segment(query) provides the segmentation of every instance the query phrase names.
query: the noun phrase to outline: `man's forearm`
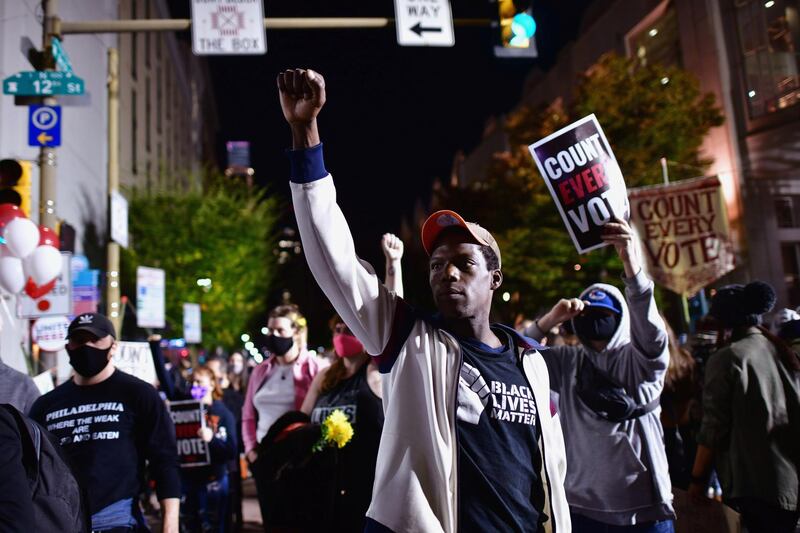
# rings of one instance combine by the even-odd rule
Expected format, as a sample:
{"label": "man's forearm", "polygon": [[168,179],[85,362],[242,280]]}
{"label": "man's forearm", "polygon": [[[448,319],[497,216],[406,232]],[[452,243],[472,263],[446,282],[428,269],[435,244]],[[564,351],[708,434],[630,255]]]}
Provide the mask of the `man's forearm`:
{"label": "man's forearm", "polygon": [[631,254],[631,255],[622,259],[624,269],[625,277],[628,278],[632,278],[636,276],[639,272],[641,270],[641,266],[637,257],[635,257],[635,254]]}
{"label": "man's forearm", "polygon": [[700,444],[697,448],[696,458],[691,473],[692,480],[698,482],[707,483],[711,472],[714,456],[714,451],[710,448],[704,445]]}
{"label": "man's forearm", "polygon": [[166,498],[161,500],[160,501],[162,512],[162,533],[178,533],[179,529],[179,516],[180,498]]}
{"label": "man's forearm", "polygon": [[308,123],[292,123],[291,127],[293,142],[293,150],[299,150],[309,148],[321,143],[316,120],[315,118],[314,120]]}
{"label": "man's forearm", "polygon": [[386,266],[385,285],[387,289],[396,293],[398,296],[403,297],[402,271],[401,262],[399,259],[394,261],[387,261]]}

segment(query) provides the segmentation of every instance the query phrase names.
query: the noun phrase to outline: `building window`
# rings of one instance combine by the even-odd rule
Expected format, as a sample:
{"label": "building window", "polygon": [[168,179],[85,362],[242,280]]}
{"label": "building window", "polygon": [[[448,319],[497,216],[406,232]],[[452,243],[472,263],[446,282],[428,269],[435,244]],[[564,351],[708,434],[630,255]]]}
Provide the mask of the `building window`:
{"label": "building window", "polygon": [[790,306],[795,307],[800,301],[800,243],[781,243],[782,258],[784,277],[788,292]]}
{"label": "building window", "polygon": [[136,176],[138,169],[137,163],[138,155],[137,150],[138,144],[137,135],[138,137],[137,104],[137,94],[135,88],[131,94],[131,165],[132,173]]}
{"label": "building window", "polygon": [[800,196],[781,196],[775,198],[774,202],[777,225],[780,228],[796,228],[800,227]]}
{"label": "building window", "polygon": [[736,7],[739,35],[744,67],[745,97],[747,101],[751,118],[761,116],[797,104],[800,100],[800,79],[798,75],[798,55],[797,46],[800,41],[800,26],[798,0],[737,0]]}
{"label": "building window", "polygon": [[631,54],[642,67],[651,64],[676,65],[681,66],[681,52],[676,11],[674,5],[670,5],[656,20],[637,33],[629,37],[628,42],[629,49]]}

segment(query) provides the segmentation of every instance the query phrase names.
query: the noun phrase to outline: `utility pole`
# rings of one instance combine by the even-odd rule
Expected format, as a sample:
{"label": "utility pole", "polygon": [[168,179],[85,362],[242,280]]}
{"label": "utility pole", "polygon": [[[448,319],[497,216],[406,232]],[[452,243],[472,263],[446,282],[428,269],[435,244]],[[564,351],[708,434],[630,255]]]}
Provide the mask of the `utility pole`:
{"label": "utility pole", "polygon": [[[43,145],[40,149],[39,163],[40,169],[40,203],[39,208],[40,224],[57,230],[56,204],[57,194],[56,167],[56,148]],[[44,64],[40,66],[42,70],[54,70],[54,63],[52,53],[52,38],[59,36],[58,29],[58,0],[46,0],[43,2],[44,16],[42,38]],[[44,105],[57,105],[55,96],[48,96],[43,99]]]}
{"label": "utility pole", "polygon": [[107,219],[108,232],[109,238],[107,248],[107,280],[106,291],[107,313],[119,337],[121,333],[122,311],[120,307],[120,279],[119,275],[120,267],[120,245],[111,239],[112,195],[118,192],[119,184],[119,57],[117,48],[108,48],[108,77],[107,81],[108,93],[108,159],[107,180],[108,178]]}

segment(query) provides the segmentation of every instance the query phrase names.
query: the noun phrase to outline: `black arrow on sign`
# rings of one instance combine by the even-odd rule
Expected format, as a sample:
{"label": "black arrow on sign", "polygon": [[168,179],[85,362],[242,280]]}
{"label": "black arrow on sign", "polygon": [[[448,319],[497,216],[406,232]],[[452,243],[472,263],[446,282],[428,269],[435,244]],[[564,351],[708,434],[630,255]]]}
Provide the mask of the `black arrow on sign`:
{"label": "black arrow on sign", "polygon": [[409,29],[416,34],[421,37],[423,32],[440,32],[443,30],[440,28],[426,27],[422,27],[421,22],[419,22]]}

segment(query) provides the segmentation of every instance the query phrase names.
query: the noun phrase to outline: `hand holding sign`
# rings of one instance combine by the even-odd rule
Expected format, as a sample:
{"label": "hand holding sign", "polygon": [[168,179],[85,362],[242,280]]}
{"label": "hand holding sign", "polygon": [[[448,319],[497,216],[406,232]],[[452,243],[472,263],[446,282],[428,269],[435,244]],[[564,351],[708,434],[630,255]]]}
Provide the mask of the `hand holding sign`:
{"label": "hand holding sign", "polygon": [[208,427],[203,427],[198,430],[198,435],[204,442],[209,443],[213,438],[213,431]]}
{"label": "hand holding sign", "polygon": [[630,212],[625,185],[620,169],[600,126],[593,114],[578,121],[529,146],[530,150],[579,253],[583,253],[610,244],[602,238],[602,227],[615,218],[627,220]]}
{"label": "hand holding sign", "polygon": [[641,268],[636,246],[636,239],[632,228],[626,221],[616,218],[602,227],[601,237],[604,243],[613,244],[624,266],[626,277],[632,277],[636,275]]}

